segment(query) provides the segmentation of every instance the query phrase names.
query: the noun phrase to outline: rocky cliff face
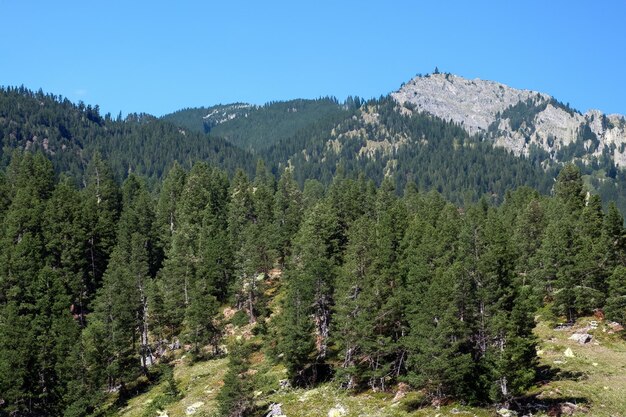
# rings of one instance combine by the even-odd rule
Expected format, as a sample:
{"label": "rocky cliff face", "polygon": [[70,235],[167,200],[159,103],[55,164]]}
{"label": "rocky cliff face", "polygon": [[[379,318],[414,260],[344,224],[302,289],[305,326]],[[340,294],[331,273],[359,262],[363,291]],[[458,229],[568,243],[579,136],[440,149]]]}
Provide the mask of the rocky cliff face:
{"label": "rocky cliff face", "polygon": [[610,157],[618,167],[626,167],[626,121],[622,115],[606,115],[596,110],[582,114],[558,102],[549,95],[528,90],[515,89],[500,83],[478,79],[470,80],[450,74],[433,74],[414,78],[391,95],[394,99],[410,111],[426,112],[458,124],[471,134],[478,134],[497,145],[508,149],[518,155],[528,156],[531,152],[539,150],[545,151],[551,160],[562,161],[578,158],[587,161],[606,155]]}
{"label": "rocky cliff face", "polygon": [[408,82],[398,91],[391,95],[400,103],[413,103],[419,111],[425,111],[446,120],[451,120],[462,125],[470,134],[485,132],[496,119],[497,114],[521,101],[525,101],[536,96],[547,101],[549,96],[527,90],[517,90],[496,82],[479,80],[470,80],[450,74],[433,74],[422,77],[417,77]]}

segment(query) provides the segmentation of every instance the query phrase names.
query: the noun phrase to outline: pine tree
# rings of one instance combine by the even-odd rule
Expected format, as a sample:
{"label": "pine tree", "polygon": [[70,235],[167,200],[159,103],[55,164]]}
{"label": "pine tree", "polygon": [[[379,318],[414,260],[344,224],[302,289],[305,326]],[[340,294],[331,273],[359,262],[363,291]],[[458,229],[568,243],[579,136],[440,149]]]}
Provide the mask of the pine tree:
{"label": "pine tree", "polygon": [[231,185],[231,197],[229,209],[229,232],[234,245],[235,265],[235,272],[237,279],[235,294],[237,306],[247,311],[251,323],[256,322],[259,315],[263,315],[263,304],[261,300],[264,293],[264,284],[269,272],[273,268],[277,255],[273,242],[276,236],[273,216],[274,194],[273,180],[262,161],[257,164],[257,174],[251,187],[243,173],[238,173]]}
{"label": "pine tree", "polygon": [[622,324],[626,324],[626,267],[619,265],[621,266],[616,267],[613,273],[608,280],[608,294],[606,302],[605,312],[608,319],[616,321]]}
{"label": "pine tree", "polygon": [[140,180],[132,175],[124,183],[122,191],[123,207],[117,231],[117,243],[112,254],[103,279],[103,284],[96,297],[94,313],[88,317],[88,334],[104,348],[94,356],[100,363],[87,363],[93,372],[101,376],[109,390],[118,389],[124,391],[127,384],[142,374],[146,374],[148,366],[153,363],[153,356],[148,342],[149,328],[149,313],[148,296],[151,277],[151,272],[156,262],[153,250],[155,241],[153,225],[152,201]]}
{"label": "pine tree", "polygon": [[216,354],[220,333],[216,320],[219,306],[218,297],[224,298],[226,289],[232,275],[232,255],[229,249],[226,226],[224,222],[220,222],[218,217],[210,205],[204,209],[202,229],[200,233],[201,246],[199,250],[200,261],[189,292],[189,300],[185,313],[185,325],[189,341],[193,344],[195,355],[200,354],[200,347],[211,343],[213,354]]}
{"label": "pine tree", "polygon": [[612,272],[611,268],[607,268],[605,260],[606,256],[605,247],[602,240],[603,228],[603,218],[602,203],[598,195],[590,195],[581,213],[579,231],[581,248],[575,259],[578,277],[575,289],[576,305],[577,314],[590,314],[595,309],[603,306],[607,287],[606,279]]}
{"label": "pine tree", "polygon": [[375,389],[385,389],[390,381],[394,381],[403,371],[406,354],[402,346],[401,339],[406,333],[408,327],[404,314],[404,289],[407,283],[401,273],[401,246],[408,224],[407,220],[408,214],[405,205],[397,199],[394,187],[390,180],[385,180],[381,186],[376,199],[376,224],[375,228],[376,238],[375,248],[377,255],[375,259],[375,267],[377,271],[374,283],[374,298],[379,303],[375,308],[378,313],[376,318],[375,325],[378,340],[373,347],[379,362],[389,364],[385,366],[373,365],[369,385]]}
{"label": "pine tree", "polygon": [[[42,333],[47,331],[52,320],[56,319],[58,312],[50,310],[51,304],[56,305],[57,297],[41,287],[41,272],[44,265],[46,253],[42,228],[45,203],[51,192],[54,179],[51,163],[42,155],[14,152],[8,171],[8,180],[10,185],[11,203],[5,213],[0,242],[0,338],[0,388],[4,402],[0,406],[0,411],[15,414],[41,414],[52,413],[59,405],[59,398],[54,391],[58,388],[55,383],[54,359],[40,356],[38,349],[52,351],[57,340],[48,341],[42,338]],[[57,280],[53,280],[54,292],[58,292],[60,298],[64,295]],[[41,299],[44,295],[48,297],[49,304]]]}
{"label": "pine tree", "polygon": [[220,390],[217,398],[220,416],[227,417],[243,417],[249,415],[254,408],[253,392],[254,386],[251,376],[248,371],[250,366],[249,357],[251,353],[249,346],[242,344],[233,344],[229,350],[229,364],[228,369],[224,378],[224,384]]}
{"label": "pine tree", "polygon": [[294,250],[285,272],[286,295],[284,303],[279,348],[283,354],[289,377],[297,384],[307,385],[316,382],[318,368],[327,359],[332,302],[332,293],[336,271],[336,257],[338,240],[337,231],[337,217],[328,202],[320,202],[312,210],[307,213],[298,233],[294,240]]}
{"label": "pine tree", "polygon": [[62,275],[67,294],[70,299],[72,313],[81,326],[85,325],[84,315],[93,296],[90,275],[89,263],[85,255],[89,248],[87,240],[87,231],[82,216],[81,195],[68,178],[62,180],[57,185],[46,205],[44,213],[43,233],[46,245],[47,255],[46,264]]}
{"label": "pine tree", "polygon": [[84,183],[85,187],[82,191],[82,212],[83,226],[87,234],[87,246],[85,256],[89,264],[89,274],[86,281],[89,295],[93,296],[102,283],[102,277],[106,268],[110,255],[116,242],[116,225],[119,218],[121,207],[121,197],[118,185],[115,182],[108,166],[97,153],[92,158],[87,168]]}
{"label": "pine tree", "polygon": [[554,188],[554,193],[556,197],[564,202],[570,212],[578,212],[583,208],[585,196],[582,178],[580,171],[576,166],[570,163],[565,165],[558,175]]}
{"label": "pine tree", "polygon": [[181,196],[185,184],[186,174],[177,162],[175,162],[163,181],[159,196],[156,212],[156,217],[155,221],[159,240],[159,246],[164,253],[168,253],[170,250],[173,236],[178,226],[178,218],[176,208]]}
{"label": "pine tree", "polygon": [[458,279],[464,273],[460,264],[455,264],[448,269],[437,269],[423,296],[418,302],[410,319],[410,333],[407,340],[409,351],[407,366],[408,370],[407,379],[413,386],[425,389],[433,398],[433,403],[437,404],[444,398],[450,396],[472,399],[471,375],[475,373],[469,346],[468,329],[459,305],[462,287],[458,285]]}
{"label": "pine tree", "polygon": [[528,297],[528,293],[523,286],[516,282],[513,274],[516,257],[509,239],[510,233],[507,229],[499,212],[492,208],[488,213],[484,229],[484,246],[479,262],[480,280],[477,287],[477,297],[479,301],[479,329],[485,332],[484,339],[486,350],[481,352],[483,360],[481,366],[487,369],[489,382],[491,400],[508,402],[511,398],[524,392],[534,382],[536,365],[535,344],[532,328],[532,306]]}
{"label": "pine tree", "polygon": [[[521,211],[517,218],[512,243],[516,246],[516,250],[518,254],[517,271],[522,280],[521,284],[525,285],[536,281],[535,273],[538,269],[539,257],[539,253],[546,226],[546,217],[544,207],[539,200],[532,200]],[[535,296],[536,300],[537,305],[539,305],[540,297]],[[542,290],[541,295],[544,295]]]}
{"label": "pine tree", "polygon": [[344,264],[337,278],[335,299],[336,303],[336,312],[334,316],[336,332],[335,338],[341,350],[340,356],[342,363],[339,377],[347,388],[356,388],[366,380],[371,358],[367,349],[370,340],[375,339],[373,323],[376,303],[374,299],[375,261],[376,254],[375,235],[375,224],[368,216],[356,220],[350,231]]}
{"label": "pine tree", "polygon": [[286,168],[283,173],[278,183],[274,199],[274,218],[276,223],[277,243],[279,261],[282,267],[291,254],[292,243],[291,239],[295,236],[299,227],[302,217],[302,194],[299,189],[297,184],[293,178],[292,168]]}
{"label": "pine tree", "polygon": [[200,355],[202,346],[210,343],[213,348],[213,354],[217,354],[217,348],[219,337],[219,330],[214,322],[219,306],[217,300],[213,294],[214,290],[206,280],[199,279],[195,281],[190,289],[190,302],[187,307],[185,313],[185,325],[187,333],[187,339],[192,343],[194,356]]}
{"label": "pine tree", "polygon": [[181,332],[185,309],[190,304],[190,293],[195,284],[197,270],[202,264],[201,246],[202,238],[202,217],[210,202],[211,178],[211,171],[206,163],[196,163],[188,175],[176,208],[178,224],[173,233],[171,245],[167,252],[163,267],[160,271],[155,291],[159,290],[164,302],[158,309],[157,313],[162,319],[164,329],[168,329],[166,337],[171,338]]}

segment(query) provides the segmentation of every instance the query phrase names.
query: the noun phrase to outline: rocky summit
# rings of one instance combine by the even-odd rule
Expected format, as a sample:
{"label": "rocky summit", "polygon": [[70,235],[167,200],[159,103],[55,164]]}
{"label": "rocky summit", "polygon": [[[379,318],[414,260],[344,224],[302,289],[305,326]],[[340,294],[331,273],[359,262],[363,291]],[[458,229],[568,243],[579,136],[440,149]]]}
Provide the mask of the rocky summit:
{"label": "rocky summit", "polygon": [[411,111],[425,112],[458,124],[471,134],[477,134],[499,146],[510,150],[517,155],[530,155],[533,150],[546,152],[549,158],[556,161],[578,159],[589,161],[594,157],[608,156],[620,167],[626,166],[626,120],[623,115],[607,115],[597,110],[591,110],[583,114],[559,102],[549,95],[535,91],[515,89],[497,82],[477,79],[468,79],[447,73],[436,73],[423,76],[418,76],[406,83],[397,91],[391,94],[396,101]]}

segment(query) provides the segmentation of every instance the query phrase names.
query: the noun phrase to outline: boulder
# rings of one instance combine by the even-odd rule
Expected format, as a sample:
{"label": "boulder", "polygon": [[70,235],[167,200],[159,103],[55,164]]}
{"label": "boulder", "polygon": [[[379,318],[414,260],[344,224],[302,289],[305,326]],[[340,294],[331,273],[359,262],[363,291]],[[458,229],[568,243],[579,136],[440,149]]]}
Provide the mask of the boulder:
{"label": "boulder", "polygon": [[204,405],[204,402],[196,402],[186,408],[186,412],[185,410],[186,415],[191,415],[195,414],[198,410],[198,409]]}
{"label": "boulder", "polygon": [[593,338],[593,336],[587,333],[575,333],[569,337],[569,340],[573,340],[578,342],[580,344],[586,344],[590,342]]}
{"label": "boulder", "polygon": [[569,402],[563,402],[560,407],[561,415],[571,416],[575,414],[582,413],[580,412],[585,413],[588,411],[586,407]]}
{"label": "boulder", "polygon": [[517,416],[517,413],[514,411],[503,407],[503,408],[498,409],[497,412],[498,415],[504,417],[512,417]]}
{"label": "boulder", "polygon": [[347,412],[344,407],[340,405],[336,405],[335,407],[330,409],[328,412],[328,417],[341,417],[346,416]]}
{"label": "boulder", "polygon": [[279,404],[273,403],[270,406],[267,414],[266,417],[287,417],[283,414],[282,409],[282,404],[278,403]]}
{"label": "boulder", "polygon": [[410,388],[408,384],[404,383],[399,383],[397,389],[397,391],[392,401],[396,402],[400,400],[405,397]]}

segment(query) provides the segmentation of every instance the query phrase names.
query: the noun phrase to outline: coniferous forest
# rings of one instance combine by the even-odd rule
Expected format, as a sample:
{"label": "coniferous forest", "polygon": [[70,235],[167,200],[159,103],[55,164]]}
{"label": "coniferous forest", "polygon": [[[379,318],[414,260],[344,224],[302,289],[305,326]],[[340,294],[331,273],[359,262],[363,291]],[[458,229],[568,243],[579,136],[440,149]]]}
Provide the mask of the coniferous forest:
{"label": "coniferous forest", "polygon": [[[404,383],[436,405],[451,400],[474,405],[511,404],[544,377],[538,362],[535,317],[540,310],[567,324],[601,309],[609,320],[626,323],[626,235],[623,218],[616,205],[587,192],[580,168],[570,163],[547,173],[531,162],[476,143],[450,123],[418,115],[411,119],[389,115],[399,130],[427,131],[436,152],[428,156],[418,149],[397,159],[404,169],[422,160],[424,170],[411,175],[385,175],[374,159],[339,159],[314,165],[311,161],[280,163],[277,156],[284,143],[300,140],[315,152],[316,134],[339,119],[348,124],[360,103],[331,110],[334,101],[324,98],[316,106],[325,109],[324,120],[309,121],[303,116],[295,133],[284,130],[276,145],[241,150],[226,140],[187,129],[182,140],[179,127],[143,114],[114,119],[56,97],[11,88],[2,92],[3,167],[0,183],[0,416],[61,416],[110,415],[134,395],[161,381],[169,381],[169,399],[179,395],[171,370],[182,351],[191,362],[227,356],[229,363],[218,397],[220,416],[263,415],[262,398],[254,395],[259,381],[249,369],[256,355],[286,370],[287,385],[306,388],[331,381],[338,390],[384,392]],[[231,324],[250,325],[256,344],[228,336]],[[447,145],[463,149],[437,167]],[[470,171],[493,160],[490,172]],[[245,126],[231,134],[246,138]],[[381,115],[389,104],[380,99]],[[550,188],[550,172],[557,177]]]}

